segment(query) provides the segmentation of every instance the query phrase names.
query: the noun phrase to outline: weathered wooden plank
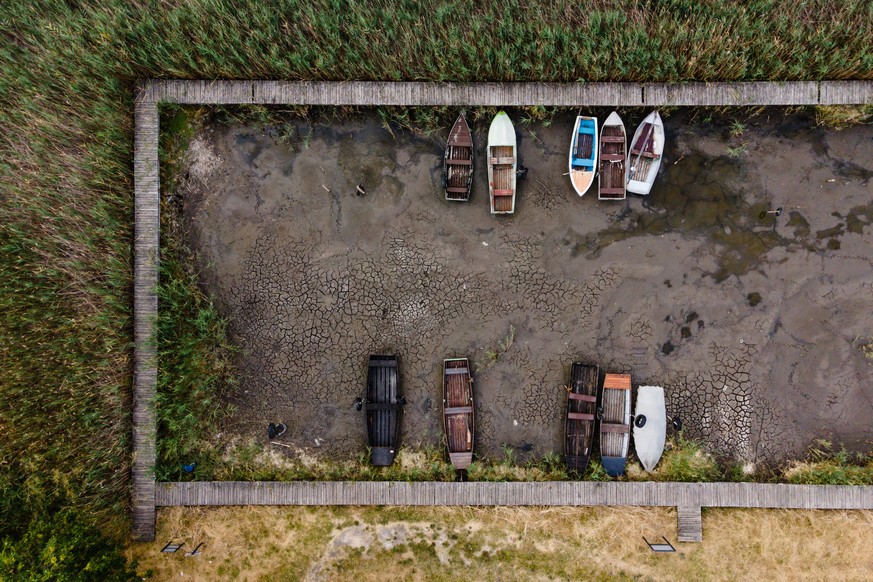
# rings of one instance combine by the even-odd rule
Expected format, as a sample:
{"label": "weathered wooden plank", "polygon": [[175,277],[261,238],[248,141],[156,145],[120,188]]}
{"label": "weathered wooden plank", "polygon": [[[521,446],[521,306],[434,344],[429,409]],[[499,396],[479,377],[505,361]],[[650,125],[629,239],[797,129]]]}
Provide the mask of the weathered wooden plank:
{"label": "weathered wooden plank", "polygon": [[213,81],[203,80],[153,80],[153,85],[147,93],[155,101],[185,104],[251,104],[253,100],[253,81],[217,80]]}
{"label": "weathered wooden plank", "polygon": [[135,214],[134,259],[134,367],[132,413],[133,460],[132,467],[132,532],[135,539],[146,541],[155,538],[155,482],[154,473],[156,438],[156,418],[154,403],[157,380],[156,352],[153,338],[158,307],[156,289],[158,281],[160,203],[158,151],[159,117],[156,103],[138,100],[135,105],[134,182]]}
{"label": "weathered wooden plank", "polygon": [[819,102],[823,105],[856,104],[869,104],[873,103],[873,81],[822,81],[820,84],[820,91]]}
{"label": "weathered wooden plank", "polygon": [[701,509],[700,506],[681,505],[677,507],[678,527],[678,540],[681,542],[702,542],[703,538],[702,521]]}
{"label": "weathered wooden plank", "polygon": [[818,103],[818,86],[816,82],[738,82],[734,83],[718,83],[648,84],[644,85],[644,98],[646,106],[739,106],[762,105],[813,105]]}
{"label": "weathered wooden plank", "polygon": [[794,105],[831,104],[861,104],[873,102],[873,81],[863,81],[730,82],[718,83],[548,83],[542,82],[494,83],[373,82],[365,81],[327,82],[317,81],[257,81],[154,80],[139,82],[137,89],[137,101],[216,104],[221,103],[295,104],[337,106],[371,106],[386,105],[409,106],[566,106],[695,106]]}
{"label": "weathered wooden plank", "polygon": [[192,505],[484,505],[603,505],[735,507],[830,509],[873,509],[873,486],[821,486],[744,483],[566,482],[480,483],[421,482],[417,483],[368,482],[182,482],[153,484],[154,503],[159,506]]}

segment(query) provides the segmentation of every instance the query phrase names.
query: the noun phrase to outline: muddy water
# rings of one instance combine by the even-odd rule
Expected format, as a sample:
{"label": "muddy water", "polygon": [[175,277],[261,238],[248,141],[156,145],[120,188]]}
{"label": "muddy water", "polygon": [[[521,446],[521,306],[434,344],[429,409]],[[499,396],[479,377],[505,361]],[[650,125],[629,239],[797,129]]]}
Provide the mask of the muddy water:
{"label": "muddy water", "polygon": [[[346,458],[357,455],[366,443],[363,419],[351,403],[363,391],[367,355],[384,351],[399,355],[407,401],[402,427],[405,446],[441,446],[441,366],[443,357],[467,356],[475,367],[478,454],[501,457],[508,446],[520,460],[560,450],[567,375],[572,361],[598,362],[604,371],[632,371],[636,382],[664,385],[670,415],[680,415],[688,435],[707,441],[714,450],[751,462],[798,455],[813,437],[825,436],[861,449],[873,435],[868,419],[873,409],[873,369],[861,348],[872,334],[865,316],[873,308],[870,187],[873,129],[867,126],[835,133],[811,128],[810,122],[769,111],[731,134],[731,119],[712,124],[681,113],[666,117],[667,145],[661,171],[651,195],[611,203],[574,195],[565,174],[572,116],[562,113],[550,125],[516,123],[521,161],[530,171],[520,184],[516,215],[496,218],[488,213],[485,166],[477,162],[471,203],[449,204],[440,190],[441,157],[446,131],[427,137],[385,128],[372,113],[330,127],[297,122],[264,131],[249,127],[210,128],[195,140],[186,210],[205,283],[229,318],[234,336],[242,346],[237,412],[226,433],[230,436],[261,435],[266,422],[284,420],[289,426],[284,453]],[[473,123],[479,161],[483,160],[487,123]],[[630,130],[647,112],[624,112]]]}

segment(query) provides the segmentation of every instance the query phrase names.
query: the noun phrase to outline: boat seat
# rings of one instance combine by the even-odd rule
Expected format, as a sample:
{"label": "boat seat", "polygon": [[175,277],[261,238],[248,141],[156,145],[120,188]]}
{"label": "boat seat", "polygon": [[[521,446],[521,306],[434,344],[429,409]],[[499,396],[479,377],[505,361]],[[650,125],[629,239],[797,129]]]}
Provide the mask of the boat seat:
{"label": "boat seat", "polygon": [[448,159],[447,158],[446,163],[452,165],[472,165],[472,161],[467,159]]}
{"label": "boat seat", "polygon": [[635,156],[639,155],[643,157],[654,159],[658,158],[659,156],[651,152],[638,150],[632,150],[630,154]]}
{"label": "boat seat", "polygon": [[621,136],[602,136],[600,140],[604,143],[623,143],[625,140],[625,138]]}
{"label": "boat seat", "polygon": [[631,379],[629,375],[615,374],[608,374],[604,381],[604,388],[615,389],[620,389],[631,390]]}
{"label": "boat seat", "polygon": [[567,417],[570,420],[593,421],[595,418],[593,414],[582,413],[572,412],[568,412]]}
{"label": "boat seat", "polygon": [[599,194],[624,194],[625,192],[626,191],[622,188],[600,188],[599,192],[601,193]]}
{"label": "boat seat", "polygon": [[467,370],[469,369],[465,367],[463,368],[449,368],[445,370],[445,374],[447,375],[462,374],[467,374],[469,370]]}
{"label": "boat seat", "polygon": [[450,193],[467,193],[468,189],[464,187],[447,187],[445,190]]}
{"label": "boat seat", "polygon": [[610,433],[629,433],[630,431],[629,426],[624,424],[609,423],[601,422],[600,426],[601,432]]}
{"label": "boat seat", "polygon": [[601,154],[600,159],[607,161],[620,161],[624,160],[626,156],[623,154]]}
{"label": "boat seat", "polygon": [[469,414],[473,412],[473,406],[465,406],[463,407],[449,407],[444,409],[444,415],[461,414]]}
{"label": "boat seat", "polygon": [[568,398],[572,400],[582,401],[589,402],[596,402],[598,397],[591,395],[573,393],[572,392],[568,394]]}
{"label": "boat seat", "polygon": [[390,410],[395,410],[399,409],[401,405],[398,403],[374,403],[368,402],[365,407],[367,411]]}
{"label": "boat seat", "polygon": [[594,159],[592,158],[574,158],[573,163],[574,166],[588,166],[592,168],[592,169],[586,171],[593,171]]}
{"label": "boat seat", "polygon": [[493,192],[494,196],[509,196],[513,195],[513,190],[498,189],[494,189]]}
{"label": "boat seat", "polygon": [[493,157],[489,158],[489,164],[494,165],[509,165],[514,164],[515,158],[511,156],[507,157]]}
{"label": "boat seat", "polygon": [[371,359],[369,363],[369,367],[397,367],[397,361],[394,359],[385,359],[383,360]]}
{"label": "boat seat", "polygon": [[594,128],[589,126],[580,126],[578,130],[579,135],[580,134],[584,134],[593,135],[595,134]]}

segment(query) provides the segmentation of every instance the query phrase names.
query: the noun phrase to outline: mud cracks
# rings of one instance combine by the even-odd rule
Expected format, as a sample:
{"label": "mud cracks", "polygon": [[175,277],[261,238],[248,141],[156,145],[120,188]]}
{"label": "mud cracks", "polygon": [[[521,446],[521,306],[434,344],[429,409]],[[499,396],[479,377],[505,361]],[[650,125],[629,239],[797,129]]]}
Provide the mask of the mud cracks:
{"label": "mud cracks", "polygon": [[[398,354],[407,404],[402,425],[403,444],[441,446],[441,365],[444,357],[467,356],[474,362],[478,453],[494,457],[511,447],[519,460],[560,450],[565,383],[572,361],[597,362],[604,370],[633,372],[636,382],[665,385],[670,415],[680,416],[688,435],[708,442],[712,449],[750,462],[798,454],[813,436],[828,436],[861,448],[870,437],[869,366],[855,339],[871,335],[863,317],[873,309],[869,276],[873,247],[864,236],[868,214],[853,211],[869,203],[867,182],[833,182],[833,161],[795,135],[790,139],[763,129],[750,138],[750,150],[770,153],[725,163],[722,138],[667,122],[672,145],[652,198],[611,205],[576,196],[560,177],[565,165],[563,125],[530,126],[536,140],[521,139],[521,156],[531,173],[521,187],[517,215],[502,219],[488,215],[484,171],[477,172],[470,204],[447,204],[439,192],[440,140],[389,134],[366,116],[341,129],[314,128],[303,143],[287,145],[249,127],[207,132],[199,136],[185,198],[186,214],[206,285],[230,320],[233,335],[242,347],[236,416],[226,429],[233,436],[261,435],[268,421],[288,423],[287,443],[328,459],[359,455],[365,444],[364,421],[351,404],[363,391],[367,356],[379,352]],[[829,156],[840,155],[859,163],[867,134],[827,136]],[[758,221],[759,210],[778,203],[787,209],[782,220]],[[832,228],[841,245],[818,245],[811,237]],[[702,172],[718,172],[704,181],[693,179]],[[355,195],[360,182],[367,194]]]}

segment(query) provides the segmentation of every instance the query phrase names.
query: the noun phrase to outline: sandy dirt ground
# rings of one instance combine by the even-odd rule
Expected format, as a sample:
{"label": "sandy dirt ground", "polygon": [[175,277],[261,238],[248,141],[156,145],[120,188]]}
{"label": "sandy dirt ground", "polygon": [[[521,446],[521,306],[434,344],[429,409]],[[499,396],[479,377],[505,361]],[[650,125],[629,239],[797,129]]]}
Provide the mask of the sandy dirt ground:
{"label": "sandy dirt ground", "polygon": [[[597,363],[603,371],[632,372],[635,383],[665,386],[669,416],[680,416],[688,436],[706,441],[714,451],[751,463],[798,457],[815,437],[829,438],[854,450],[868,450],[873,440],[873,364],[863,350],[873,339],[873,200],[873,126],[836,131],[812,129],[813,122],[772,110],[752,119],[738,136],[727,122],[710,123],[683,111],[665,117],[667,145],[660,174],[650,197],[631,196],[624,202],[599,202],[594,191],[578,198],[565,175],[572,116],[562,113],[550,124],[522,124],[512,111],[527,177],[520,182],[515,216],[489,215],[484,158],[487,120],[473,125],[478,158],[471,202],[447,203],[441,188],[442,154],[447,130],[428,136],[385,130],[374,113],[328,127],[299,121],[282,129],[207,127],[193,141],[183,198],[191,246],[196,251],[204,284],[230,322],[231,334],[242,347],[235,414],[227,433],[266,439],[266,423],[284,421],[289,428],[282,441],[322,458],[351,458],[366,445],[364,416],[353,408],[354,397],[363,395],[368,354],[395,354],[400,358],[402,389],[408,401],[402,421],[403,446],[441,445],[442,358],[468,356],[474,363],[478,454],[496,457],[512,446],[519,460],[561,450],[566,383],[572,361]],[[647,111],[624,112],[630,134]],[[781,216],[761,213],[782,206]]]}
{"label": "sandy dirt ground", "polygon": [[[457,507],[176,507],[158,509],[156,541],[131,545],[126,554],[138,562],[140,572],[151,570],[153,580],[226,580],[385,581],[479,580],[484,581],[618,580],[795,581],[869,581],[873,560],[868,549],[873,541],[873,511],[703,509],[704,543],[676,543],[676,513],[673,508],[613,507],[499,507],[495,508]],[[644,540],[663,542],[662,535],[674,544],[676,553],[653,554]],[[159,552],[169,539],[186,546],[175,554]],[[197,557],[184,556],[202,542]]]}

